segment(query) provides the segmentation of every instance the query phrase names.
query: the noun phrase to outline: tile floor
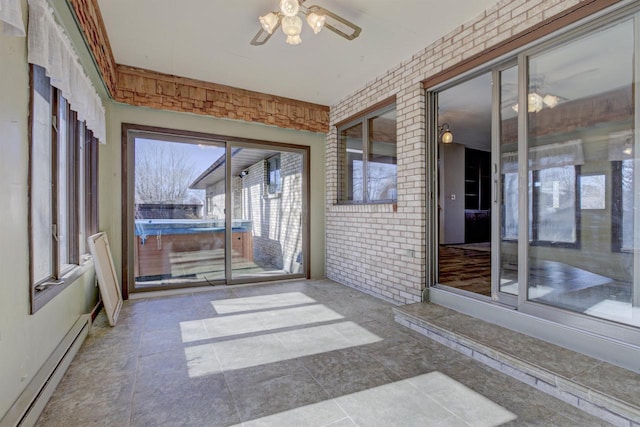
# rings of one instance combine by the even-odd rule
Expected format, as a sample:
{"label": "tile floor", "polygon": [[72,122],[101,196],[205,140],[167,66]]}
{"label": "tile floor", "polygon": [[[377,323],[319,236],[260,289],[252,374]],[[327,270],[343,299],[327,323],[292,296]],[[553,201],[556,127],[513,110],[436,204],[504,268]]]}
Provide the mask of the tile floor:
{"label": "tile floor", "polygon": [[468,358],[394,322],[390,304],[326,279],[221,289],[185,295],[125,302],[118,325],[110,329],[102,312],[94,327],[38,421],[38,426],[321,426],[494,426],[501,425],[590,426],[607,425],[600,420]]}

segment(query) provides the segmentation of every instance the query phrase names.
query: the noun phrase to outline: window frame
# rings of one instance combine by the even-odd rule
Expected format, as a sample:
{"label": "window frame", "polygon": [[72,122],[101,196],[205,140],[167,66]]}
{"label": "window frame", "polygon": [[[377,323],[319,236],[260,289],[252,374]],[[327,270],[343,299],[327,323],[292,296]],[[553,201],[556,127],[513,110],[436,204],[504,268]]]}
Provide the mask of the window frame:
{"label": "window frame", "polygon": [[[277,154],[265,160],[266,164],[266,187],[267,193],[270,197],[274,197],[279,196],[282,192],[282,179],[281,162],[281,158],[280,154]],[[272,182],[271,173],[273,169],[276,176],[275,181],[276,182]],[[273,164],[275,164],[275,169],[273,165]]]}
{"label": "window frame", "polygon": [[[531,216],[530,220],[531,226],[529,239],[532,246],[542,246],[564,248],[577,249],[581,249],[581,220],[580,197],[580,183],[581,169],[580,165],[566,166],[564,167],[572,167],[574,172],[574,209],[575,213],[574,218],[575,242],[565,242],[542,240],[538,239],[540,226],[539,207],[540,191],[535,191],[535,185],[532,186],[530,204],[531,202]],[[530,177],[532,184],[539,181],[540,170],[528,171],[532,174]]]}
{"label": "window frame", "polygon": [[[336,124],[338,179],[337,198],[336,203],[342,205],[389,204],[397,204],[397,166],[396,169],[396,198],[391,199],[369,200],[368,183],[368,169],[370,145],[369,120],[393,110],[397,110],[396,97],[386,99],[351,117]],[[347,162],[348,156],[346,150],[341,141],[341,132],[358,125],[361,125],[362,131],[362,200],[349,200],[346,196],[348,193]],[[396,137],[397,135],[397,116],[396,118]],[[398,155],[396,144],[396,163]]]}
{"label": "window frame", "polygon": [[[48,85],[49,95],[48,117],[46,126],[50,126],[51,132],[50,139],[51,157],[48,161],[51,183],[51,231],[53,238],[49,253],[44,252],[43,256],[50,258],[51,269],[46,278],[35,279],[34,256],[36,250],[33,222],[34,201],[38,196],[33,182],[34,164],[34,131],[35,108],[34,98],[36,89],[34,68],[39,66],[29,65],[30,95],[28,127],[29,151],[28,191],[29,195],[29,228],[30,314],[36,312],[77,279],[92,265],[87,246],[84,242],[88,236],[97,232],[98,226],[97,190],[98,186],[98,155],[97,140],[83,122],[78,121],[77,114],[65,99],[66,134],[62,135],[59,129],[62,91],[51,85],[48,79],[42,81]],[[68,263],[60,265],[60,244],[57,236],[61,219],[65,220],[67,233],[66,247]],[[62,143],[67,154],[67,162],[65,170],[61,171],[59,161]],[[61,201],[60,172],[65,173],[65,198]],[[61,217],[61,203],[65,205],[66,219]],[[80,189],[84,189],[84,195],[79,194]],[[84,188],[79,185],[82,180],[84,184]],[[45,71],[40,67],[44,76]]]}

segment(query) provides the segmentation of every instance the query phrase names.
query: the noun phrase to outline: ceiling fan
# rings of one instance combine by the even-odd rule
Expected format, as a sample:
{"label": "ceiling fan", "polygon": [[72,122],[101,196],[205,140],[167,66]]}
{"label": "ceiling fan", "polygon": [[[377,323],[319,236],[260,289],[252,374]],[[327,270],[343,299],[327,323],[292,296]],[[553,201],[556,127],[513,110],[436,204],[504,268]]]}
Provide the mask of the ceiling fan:
{"label": "ceiling fan", "polygon": [[267,13],[267,14],[258,18],[262,27],[250,42],[251,45],[258,46],[265,44],[271,37],[277,28],[282,27],[283,31],[287,36],[286,43],[293,45],[301,43],[300,35],[302,28],[302,20],[300,16],[302,14],[316,35],[325,27],[336,34],[348,40],[352,40],[359,36],[361,28],[351,22],[320,6],[304,6],[305,0],[280,0],[279,10]]}

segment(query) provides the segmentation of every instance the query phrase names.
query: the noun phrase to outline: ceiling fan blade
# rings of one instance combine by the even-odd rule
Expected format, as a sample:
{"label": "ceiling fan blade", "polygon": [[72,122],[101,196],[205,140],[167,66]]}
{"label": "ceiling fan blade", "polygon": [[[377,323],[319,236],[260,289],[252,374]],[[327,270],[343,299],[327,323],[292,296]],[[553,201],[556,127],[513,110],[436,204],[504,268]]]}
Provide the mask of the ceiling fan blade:
{"label": "ceiling fan blade", "polygon": [[312,12],[326,16],[324,27],[348,40],[353,40],[359,36],[361,32],[361,28],[353,23],[322,7],[313,5],[308,7],[308,12]]}
{"label": "ceiling fan blade", "polygon": [[267,42],[280,26],[280,23],[278,23],[271,34],[261,28],[259,30],[251,41],[250,44],[254,46],[259,46],[263,45]]}

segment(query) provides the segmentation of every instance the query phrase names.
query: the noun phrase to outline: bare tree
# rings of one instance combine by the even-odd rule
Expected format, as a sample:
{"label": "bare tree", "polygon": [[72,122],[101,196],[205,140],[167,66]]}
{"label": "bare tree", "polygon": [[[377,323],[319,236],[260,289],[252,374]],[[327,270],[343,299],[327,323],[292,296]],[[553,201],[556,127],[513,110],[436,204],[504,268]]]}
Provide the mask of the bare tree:
{"label": "bare tree", "polygon": [[135,158],[135,195],[137,203],[185,203],[190,195],[189,186],[195,178],[195,172],[194,164],[189,158],[186,152],[181,150],[179,146],[172,144],[141,144],[136,147]]}

